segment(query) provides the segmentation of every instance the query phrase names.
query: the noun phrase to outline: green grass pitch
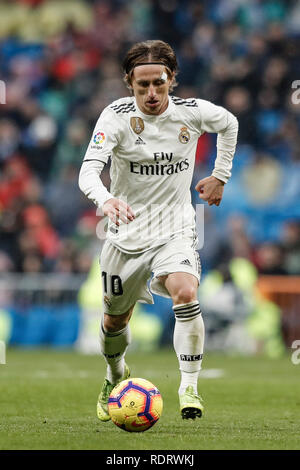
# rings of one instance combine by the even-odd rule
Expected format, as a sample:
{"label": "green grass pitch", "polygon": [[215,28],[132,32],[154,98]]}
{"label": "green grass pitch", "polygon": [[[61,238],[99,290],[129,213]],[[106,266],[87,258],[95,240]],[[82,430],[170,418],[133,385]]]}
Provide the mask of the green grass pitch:
{"label": "green grass pitch", "polygon": [[[7,364],[0,367],[0,449],[75,449],[124,450],[257,449],[300,449],[300,366],[293,365],[289,356],[274,360],[258,357],[230,357],[222,355],[207,353],[203,362],[203,369],[207,374],[199,382],[200,392],[205,402],[205,414],[199,421],[183,421],[179,415],[177,393],[179,377],[175,353],[170,349],[149,353],[128,354],[127,361],[131,368],[133,377],[143,377],[153,382],[161,391],[164,401],[164,410],[161,418],[154,427],[143,433],[127,433],[116,427],[112,422],[102,423],[96,418],[96,402],[105,369],[103,359],[97,356],[84,356],[72,351],[65,352],[45,350],[29,351],[9,349],[6,356]],[[213,369],[222,369],[223,375],[217,378],[209,378]]]}

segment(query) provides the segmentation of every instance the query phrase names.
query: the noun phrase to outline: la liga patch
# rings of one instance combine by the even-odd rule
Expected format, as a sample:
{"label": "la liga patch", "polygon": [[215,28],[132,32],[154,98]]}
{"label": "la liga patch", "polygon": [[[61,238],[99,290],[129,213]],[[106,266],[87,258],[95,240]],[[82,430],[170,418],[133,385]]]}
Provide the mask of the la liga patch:
{"label": "la liga patch", "polygon": [[96,145],[100,145],[100,144],[104,143],[105,139],[105,134],[102,132],[97,132],[94,136],[93,141]]}

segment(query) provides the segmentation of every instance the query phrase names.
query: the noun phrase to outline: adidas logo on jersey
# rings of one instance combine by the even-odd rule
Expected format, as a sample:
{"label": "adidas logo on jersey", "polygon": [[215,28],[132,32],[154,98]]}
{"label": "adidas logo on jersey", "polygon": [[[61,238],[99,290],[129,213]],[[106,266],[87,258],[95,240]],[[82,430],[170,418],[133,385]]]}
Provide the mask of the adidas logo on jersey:
{"label": "adidas logo on jersey", "polygon": [[181,262],[179,263],[182,264],[191,266],[191,262],[187,259],[186,259]]}
{"label": "adidas logo on jersey", "polygon": [[145,143],[141,137],[138,137],[136,141],[135,142],[136,145],[145,145]]}

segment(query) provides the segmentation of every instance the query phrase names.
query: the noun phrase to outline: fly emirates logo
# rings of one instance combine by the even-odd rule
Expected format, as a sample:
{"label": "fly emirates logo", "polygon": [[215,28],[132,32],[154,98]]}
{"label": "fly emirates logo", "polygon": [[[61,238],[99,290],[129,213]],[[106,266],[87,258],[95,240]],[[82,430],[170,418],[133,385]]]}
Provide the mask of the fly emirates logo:
{"label": "fly emirates logo", "polygon": [[152,154],[154,158],[153,164],[142,164],[135,162],[130,161],[130,172],[136,174],[151,176],[157,176],[170,175],[184,171],[189,169],[189,162],[187,158],[180,160],[176,162],[173,162],[173,153],[156,152]]}

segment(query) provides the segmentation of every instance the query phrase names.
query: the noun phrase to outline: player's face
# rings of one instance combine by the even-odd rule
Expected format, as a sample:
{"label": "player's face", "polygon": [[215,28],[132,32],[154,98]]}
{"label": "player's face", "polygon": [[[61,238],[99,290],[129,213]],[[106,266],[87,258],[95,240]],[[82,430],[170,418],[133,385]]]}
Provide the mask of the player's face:
{"label": "player's face", "polygon": [[145,114],[156,115],[162,114],[166,109],[168,105],[168,94],[170,86],[172,82],[168,77],[166,69],[163,65],[145,65],[136,67],[133,72],[131,83],[132,87],[139,109]]}

